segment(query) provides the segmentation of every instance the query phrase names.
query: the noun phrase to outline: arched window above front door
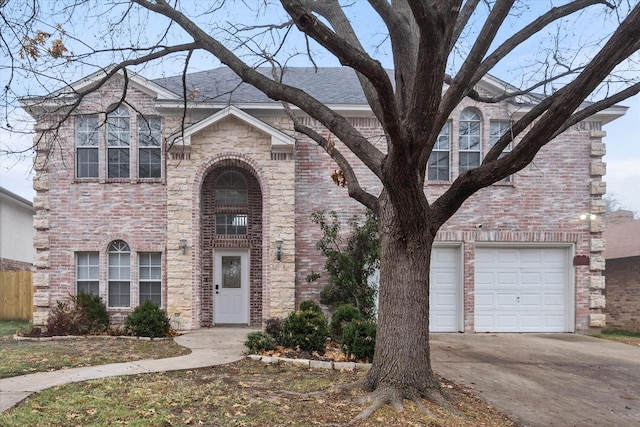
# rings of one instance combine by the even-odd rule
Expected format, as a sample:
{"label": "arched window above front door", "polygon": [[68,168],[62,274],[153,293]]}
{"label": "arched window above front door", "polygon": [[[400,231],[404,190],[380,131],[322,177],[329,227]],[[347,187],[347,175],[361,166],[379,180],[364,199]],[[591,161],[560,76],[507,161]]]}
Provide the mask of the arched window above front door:
{"label": "arched window above front door", "polygon": [[223,205],[246,206],[248,202],[248,187],[247,182],[243,175],[236,171],[226,171],[220,175],[216,183],[215,192],[215,203],[218,205]]}

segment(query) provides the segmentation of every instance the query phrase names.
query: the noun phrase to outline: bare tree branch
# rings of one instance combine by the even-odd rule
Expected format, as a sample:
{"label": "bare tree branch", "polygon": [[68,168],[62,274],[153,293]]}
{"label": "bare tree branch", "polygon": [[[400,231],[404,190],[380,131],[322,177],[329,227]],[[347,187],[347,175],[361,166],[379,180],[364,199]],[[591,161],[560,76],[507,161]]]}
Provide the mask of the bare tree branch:
{"label": "bare tree branch", "polygon": [[172,19],[196,40],[200,42],[201,47],[215,55],[223,63],[228,66],[243,80],[258,88],[273,99],[288,102],[299,107],[308,114],[323,123],[328,124],[329,129],[342,141],[346,144],[353,153],[365,163],[369,169],[379,176],[383,155],[378,149],[374,147],[343,117],[300,89],[277,82],[261,74],[238,58],[235,54],[199,27],[183,14],[170,6],[163,0],[158,0],[153,3],[146,0],[132,0],[142,6]]}

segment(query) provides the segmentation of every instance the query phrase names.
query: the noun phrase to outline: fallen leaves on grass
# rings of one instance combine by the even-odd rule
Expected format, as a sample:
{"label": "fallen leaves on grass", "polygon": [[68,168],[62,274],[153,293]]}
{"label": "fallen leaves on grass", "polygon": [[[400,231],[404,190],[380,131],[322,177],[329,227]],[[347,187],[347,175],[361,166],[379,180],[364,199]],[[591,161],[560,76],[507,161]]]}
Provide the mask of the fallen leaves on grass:
{"label": "fallen leaves on grass", "polygon": [[[365,374],[361,371],[317,370],[293,366],[265,364],[247,359],[235,363],[203,369],[98,380],[58,387],[41,392],[5,413],[3,420],[6,426],[40,425],[65,426],[70,424],[65,414],[74,414],[73,425],[92,425],[101,426],[139,423],[144,418],[144,425],[181,426],[186,425],[253,426],[344,426],[367,405],[354,402],[366,393],[360,390],[324,392],[335,386],[355,382]],[[468,427],[483,426],[491,427],[516,426],[513,422],[465,390],[444,379],[440,379],[454,406],[463,416],[457,416],[438,406],[424,402],[435,417],[429,417],[412,402],[405,402],[405,412],[398,412],[390,407],[384,407],[376,412],[372,418],[355,424],[359,427],[406,426]]]}
{"label": "fallen leaves on grass", "polygon": [[74,367],[81,367],[148,359],[155,359],[173,357],[189,353],[190,351],[170,340],[153,341],[109,338],[83,338],[48,341],[23,341],[3,340],[0,350],[0,378]]}

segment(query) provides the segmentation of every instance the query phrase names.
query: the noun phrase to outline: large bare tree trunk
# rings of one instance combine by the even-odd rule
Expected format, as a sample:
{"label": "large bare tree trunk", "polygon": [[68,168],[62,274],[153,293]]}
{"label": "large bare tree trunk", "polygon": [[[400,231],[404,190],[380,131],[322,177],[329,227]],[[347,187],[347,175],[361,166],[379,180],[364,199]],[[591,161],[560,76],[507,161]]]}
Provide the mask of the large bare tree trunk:
{"label": "large bare tree trunk", "polygon": [[430,259],[435,233],[428,223],[428,209],[414,203],[412,207],[404,206],[399,210],[385,191],[381,198],[378,213],[381,258],[378,328],[376,346],[373,364],[365,379],[365,388],[373,391],[380,404],[388,403],[397,404],[403,399],[417,400],[422,397],[441,403],[443,402],[440,388],[431,368],[429,341],[429,279]]}

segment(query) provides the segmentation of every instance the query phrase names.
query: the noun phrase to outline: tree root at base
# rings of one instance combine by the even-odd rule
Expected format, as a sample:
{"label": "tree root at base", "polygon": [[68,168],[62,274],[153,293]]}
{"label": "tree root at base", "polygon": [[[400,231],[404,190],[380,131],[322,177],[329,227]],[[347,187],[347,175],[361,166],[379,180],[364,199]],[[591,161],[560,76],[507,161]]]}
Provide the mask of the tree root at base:
{"label": "tree root at base", "polygon": [[394,388],[384,387],[386,388],[379,388],[362,398],[358,399],[358,403],[372,403],[350,421],[350,425],[362,420],[369,418],[372,414],[383,406],[389,403],[397,412],[404,412],[403,401],[406,399],[411,401],[426,415],[430,417],[438,418],[421,400],[425,399],[438,405],[458,416],[464,417],[446,398],[440,390],[430,390],[421,394],[417,393],[407,393]]}

